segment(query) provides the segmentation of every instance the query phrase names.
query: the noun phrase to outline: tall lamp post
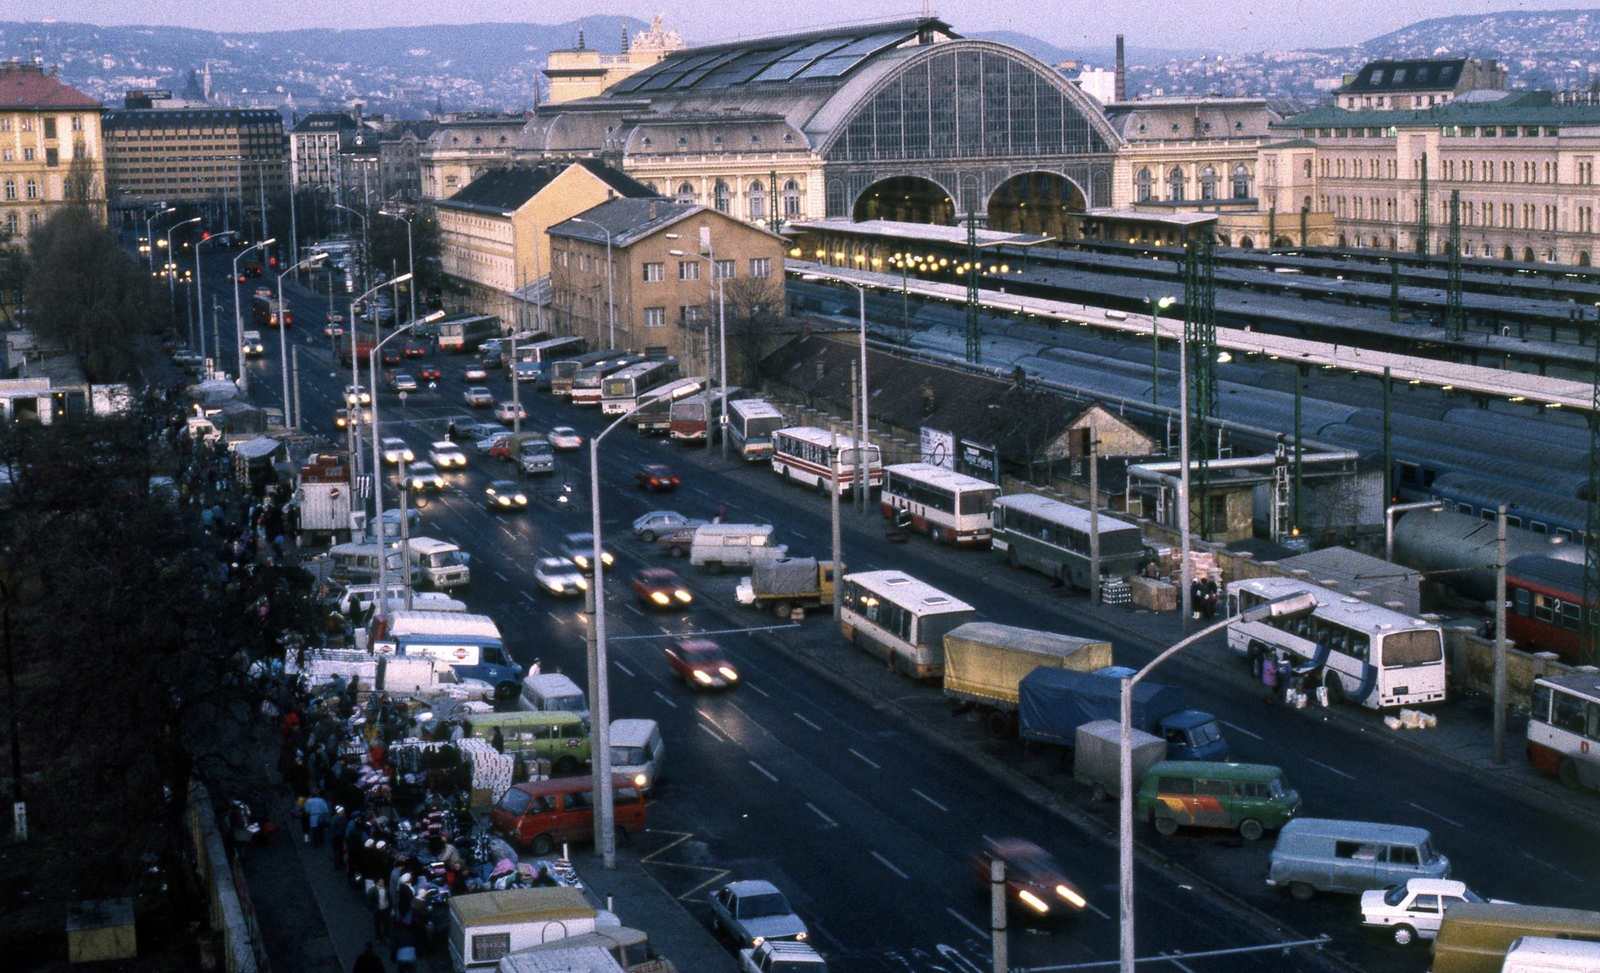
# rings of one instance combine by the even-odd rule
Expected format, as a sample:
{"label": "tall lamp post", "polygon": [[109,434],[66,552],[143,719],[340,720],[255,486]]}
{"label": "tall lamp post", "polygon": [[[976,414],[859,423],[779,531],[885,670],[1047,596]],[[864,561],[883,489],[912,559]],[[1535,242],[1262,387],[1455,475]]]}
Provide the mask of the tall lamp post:
{"label": "tall lamp post", "polygon": [[[669,250],[670,255],[700,260],[708,264],[711,276],[709,287],[714,293],[718,308],[718,358],[721,411],[719,430],[722,446],[722,459],[728,459],[727,414],[727,393],[724,284],[716,269],[717,265],[708,235],[706,243],[709,252],[705,254],[696,254],[676,249]],[[707,435],[707,451],[711,448],[709,401],[708,394]],[[680,234],[666,234],[667,239],[680,239]],[[708,374],[707,381],[712,377]]]}
{"label": "tall lamp post", "polygon": [[866,480],[865,452],[869,440],[867,358],[867,333],[865,309],[865,287],[845,278],[804,273],[800,279],[807,281],[827,280],[843,284],[857,290],[859,299],[860,388],[859,393],[860,425],[858,430],[855,503],[859,510],[865,511],[870,487]]}
{"label": "tall lamp post", "polygon": [[366,216],[358,210],[337,202],[333,202],[334,208],[346,211],[361,220],[363,237],[362,242],[363,255],[362,264],[363,271],[362,280],[363,285],[370,282],[371,270],[370,249],[368,243],[368,229]]}
{"label": "tall lamp post", "polygon": [[[205,341],[203,287],[203,275],[201,271],[201,247],[208,242],[220,241],[237,235],[236,231],[226,230],[220,233],[204,237],[196,243],[195,270],[197,293],[197,306],[199,321],[199,340],[202,359],[205,357]],[[220,361],[220,347],[213,350]]]}
{"label": "tall lamp post", "polygon": [[[380,607],[377,613],[380,617],[387,615],[387,562],[386,539],[382,518],[383,514],[382,497],[383,475],[378,403],[379,399],[376,389],[376,365],[382,346],[391,340],[409,331],[422,322],[413,321],[395,329],[390,335],[375,343],[369,354],[369,379],[371,390],[371,427],[374,512],[374,530],[379,546],[379,587],[378,602]],[[404,490],[411,489],[408,482],[402,474],[400,488]],[[410,565],[401,566],[409,582]],[[437,312],[430,319],[444,317],[443,312]],[[400,282],[401,278],[396,278],[383,286]],[[408,279],[410,275],[401,275]],[[359,412],[359,400],[356,408]]]}
{"label": "tall lamp post", "polygon": [[595,664],[589,675],[589,687],[594,716],[592,758],[594,789],[599,801],[599,813],[595,818],[595,845],[600,849],[605,869],[615,869],[615,828],[609,731],[608,662],[604,589],[604,570],[598,453],[602,440],[640,409],[664,400],[666,395],[658,394],[641,400],[617,418],[603,431],[590,440],[590,486],[593,582],[592,586],[595,608],[594,635],[596,642]]}
{"label": "tall lamp post", "polygon": [[1176,298],[1172,296],[1165,296],[1157,299],[1145,298],[1151,304],[1152,326],[1152,386],[1151,401],[1152,405],[1159,405],[1159,387],[1160,383],[1159,370],[1159,323],[1161,311],[1171,306],[1176,302]]}
{"label": "tall lamp post", "polygon": [[155,241],[153,235],[152,225],[154,220],[166,214],[176,212],[176,208],[166,207],[149,216],[146,221],[147,227],[146,240],[149,258],[149,269],[153,272],[154,267]]}
{"label": "tall lamp post", "polygon": [[[358,329],[352,303],[348,334],[350,346],[351,390],[346,397],[350,417],[348,426],[351,436],[352,461],[351,466],[351,487],[353,500],[357,495],[356,488],[357,468],[359,464],[359,429],[361,413],[358,343]],[[396,281],[385,281],[356,297],[355,302],[364,301],[370,296]],[[375,345],[379,329],[377,314],[373,313],[373,322]],[[381,475],[381,466],[373,471],[375,488]],[[368,388],[369,397],[375,405],[376,399],[376,388]],[[375,445],[378,439],[373,436]],[[380,559],[380,571],[383,566]]]}
{"label": "tall lamp post", "polygon": [[1157,666],[1188,646],[1236,622],[1257,622],[1277,619],[1288,620],[1309,615],[1317,606],[1315,594],[1302,592],[1264,603],[1230,618],[1222,619],[1181,640],[1165,650],[1136,673],[1122,678],[1120,697],[1120,816],[1119,839],[1120,973],[1135,973],[1133,874],[1134,863],[1133,842],[1134,805],[1132,755],[1132,688]]}
{"label": "tall lamp post", "polygon": [[183,226],[202,221],[200,217],[195,217],[170,226],[166,233],[166,255],[164,268],[169,280],[169,312],[175,304],[175,289],[176,263],[172,243],[172,233]]}
{"label": "tall lamp post", "polygon": [[[243,346],[242,309],[239,292],[239,261],[253,250],[261,249],[265,258],[266,248],[276,241],[268,239],[251,245],[238,253],[233,261],[233,280],[236,326],[236,350],[238,358],[238,379],[241,391],[248,393],[248,376],[245,369]],[[282,324],[280,320],[280,333],[282,330]]]}
{"label": "tall lamp post", "polygon": [[408,272],[413,278],[408,287],[409,303],[409,311],[408,320],[414,320],[416,316],[415,298],[416,284],[414,276],[414,255],[412,225],[411,219],[403,215],[380,209],[378,215],[401,221],[406,225],[407,231],[408,253]]}
{"label": "tall lamp post", "polygon": [[283,397],[283,407],[286,427],[295,427],[293,420],[299,417],[291,417],[289,365],[286,334],[287,328],[287,312],[283,297],[283,281],[286,276],[296,273],[302,266],[315,265],[326,259],[327,253],[316,252],[277,275],[277,293],[280,341],[280,369],[282,373]]}
{"label": "tall lamp post", "polygon": [[615,349],[615,325],[616,321],[614,299],[614,269],[612,253],[612,232],[606,227],[598,223],[578,217],[571,217],[570,222],[583,223],[594,227],[604,233],[606,238],[607,266],[607,296],[609,333],[608,346]]}

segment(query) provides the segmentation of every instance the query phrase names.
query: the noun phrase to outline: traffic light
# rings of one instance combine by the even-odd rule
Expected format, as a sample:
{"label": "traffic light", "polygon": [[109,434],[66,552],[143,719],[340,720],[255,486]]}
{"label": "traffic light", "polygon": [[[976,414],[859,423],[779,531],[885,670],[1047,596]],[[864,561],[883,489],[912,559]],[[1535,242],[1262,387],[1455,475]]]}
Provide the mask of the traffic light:
{"label": "traffic light", "polygon": [[201,241],[204,242],[210,239],[211,233],[208,231],[202,231]]}

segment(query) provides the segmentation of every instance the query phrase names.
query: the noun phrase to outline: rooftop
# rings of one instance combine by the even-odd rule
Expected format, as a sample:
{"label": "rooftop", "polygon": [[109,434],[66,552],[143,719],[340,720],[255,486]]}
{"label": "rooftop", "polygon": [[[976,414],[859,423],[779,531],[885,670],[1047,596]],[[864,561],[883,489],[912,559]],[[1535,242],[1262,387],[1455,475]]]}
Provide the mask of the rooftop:
{"label": "rooftop", "polygon": [[626,246],[695,213],[712,211],[703,206],[679,203],[659,197],[627,198],[611,200],[584,212],[580,218],[570,219],[549,228],[549,236],[580,240],[602,245],[608,242],[615,247]]}
{"label": "rooftop", "polygon": [[1452,90],[1461,79],[1467,60],[1463,57],[1444,59],[1423,59],[1373,62],[1364,66],[1349,83],[1339,89],[1339,93],[1380,93],[1437,90]]}
{"label": "rooftop", "polygon": [[1573,126],[1600,126],[1600,105],[1557,105],[1551,93],[1546,91],[1509,92],[1492,92],[1493,98],[1458,98],[1447,104],[1426,109],[1392,110],[1353,110],[1321,106],[1275,124],[1274,130],[1299,132],[1321,128],[1432,128],[1500,126],[1508,125]]}
{"label": "rooftop", "polygon": [[42,67],[16,62],[0,62],[0,108],[47,109],[69,109],[74,108],[99,109],[102,105],[91,97],[59,81],[53,68],[47,74]]}
{"label": "rooftop", "polygon": [[[880,220],[871,220],[857,222],[842,218],[829,218],[792,224],[790,230],[853,234],[896,240],[904,240],[966,246],[969,231],[964,227]],[[975,231],[979,249],[1002,246],[1029,246],[1050,242],[1054,237],[979,229]]]}
{"label": "rooftop", "polygon": [[532,167],[516,166],[491,170],[478,177],[451,197],[437,204],[444,207],[473,209],[500,214],[511,213],[524,205],[571,166],[581,166],[625,198],[654,198],[655,192],[622,172],[596,160],[586,159],[571,163],[556,163]]}

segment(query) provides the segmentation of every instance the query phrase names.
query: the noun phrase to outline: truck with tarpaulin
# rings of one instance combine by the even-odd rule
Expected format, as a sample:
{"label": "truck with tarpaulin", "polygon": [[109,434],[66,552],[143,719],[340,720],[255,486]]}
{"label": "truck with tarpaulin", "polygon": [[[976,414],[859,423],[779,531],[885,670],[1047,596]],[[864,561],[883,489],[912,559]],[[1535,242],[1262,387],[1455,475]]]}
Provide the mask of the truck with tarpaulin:
{"label": "truck with tarpaulin", "polygon": [[345,453],[326,452],[310,454],[301,465],[295,499],[299,514],[298,524],[302,540],[306,545],[347,542],[351,539],[350,471]]}
{"label": "truck with tarpaulin", "polygon": [[[1019,684],[1018,711],[1020,735],[1026,739],[1073,748],[1077,745],[1079,726],[1107,720],[1121,724],[1121,678],[1115,675],[1040,666],[1029,673]],[[1132,726],[1165,742],[1167,752],[1161,759],[1225,761],[1229,748],[1214,714],[1187,708],[1185,694],[1181,688],[1141,680],[1132,687]]]}
{"label": "truck with tarpaulin", "polygon": [[945,664],[943,689],[945,695],[958,703],[958,713],[977,709],[994,737],[1006,739],[1016,734],[1019,685],[1027,675],[1040,666],[1068,669],[1089,673],[1112,665],[1112,648],[1110,642],[987,622],[967,622],[944,635]]}
{"label": "truck with tarpaulin", "polygon": [[835,573],[833,561],[819,561],[814,558],[779,557],[754,560],[751,565],[752,575],[741,578],[736,590],[736,598],[742,604],[760,608],[770,607],[776,617],[788,621],[796,609],[832,603]]}

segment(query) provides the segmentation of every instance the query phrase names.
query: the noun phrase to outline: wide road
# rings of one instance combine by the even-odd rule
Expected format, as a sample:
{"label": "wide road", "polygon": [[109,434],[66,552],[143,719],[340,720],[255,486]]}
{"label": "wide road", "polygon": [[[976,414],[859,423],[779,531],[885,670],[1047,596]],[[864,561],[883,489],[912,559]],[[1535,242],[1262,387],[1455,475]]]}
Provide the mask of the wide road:
{"label": "wide road", "polygon": [[[897,717],[858,701],[773,648],[758,631],[717,634],[744,675],[743,685],[724,695],[693,696],[667,678],[660,654],[671,633],[736,630],[769,624],[769,616],[718,607],[702,596],[689,612],[656,615],[641,611],[626,583],[628,573],[659,559],[631,538],[627,525],[639,512],[663,506],[704,517],[726,503],[730,520],[770,521],[796,553],[825,555],[829,529],[826,499],[781,485],[765,468],[731,466],[623,428],[601,449],[606,541],[618,558],[607,584],[614,715],[658,719],[669,747],[668,780],[651,808],[651,832],[635,841],[657,877],[705,921],[704,890],[723,878],[768,877],[789,893],[838,970],[986,969],[986,904],[962,857],[985,836],[1022,835],[1053,851],[1085,891],[1093,908],[1071,923],[1012,932],[1012,965],[1029,967],[1109,960],[1117,955],[1115,848],[937,750]],[[1308,814],[1429,826],[1461,877],[1486,894],[1518,901],[1600,908],[1600,852],[1590,836],[1420,757],[1322,722],[1264,706],[1205,668],[1178,662],[1161,675],[1225,721],[1236,758],[1282,765],[1304,797]],[[470,466],[422,511],[423,533],[452,539],[474,555],[470,605],[498,619],[519,662],[541,661],[584,680],[583,624],[577,604],[548,600],[534,589],[528,569],[568,531],[587,529],[587,453],[563,455],[555,480],[574,483],[580,515],[539,504],[521,516],[493,516],[482,508],[482,487],[510,470],[468,448]],[[988,554],[885,543],[880,518],[845,514],[845,559],[852,569],[900,567],[974,604],[987,619],[1115,640],[1119,663],[1142,664],[1159,646],[1086,621],[1079,598]],[[1369,970],[1423,970],[1426,950],[1401,950],[1361,930],[1354,902],[1345,896],[1294,904],[1262,883],[1271,842],[1247,843],[1233,835],[1184,834],[1166,840],[1141,827],[1140,839],[1294,931],[1334,935],[1336,953]],[[1252,945],[1273,941],[1270,933],[1199,884],[1152,867],[1138,873],[1140,955]],[[296,299],[302,394],[309,430],[329,434],[348,372],[339,369],[320,330],[326,303]],[[444,358],[441,387],[400,400],[379,391],[383,435],[403,435],[420,455],[442,432],[444,415],[462,415],[460,358]],[[599,414],[531,392],[523,396],[532,429],[568,423],[588,437],[602,427]],[[1110,815],[1012,742],[985,751],[1058,789],[1105,821]],[[631,468],[644,460],[669,461],[686,481],[676,497],[647,498],[632,485]],[[1193,969],[1314,969],[1320,962],[1301,952],[1186,963]],[[276,334],[267,331],[268,354],[249,366],[261,402],[277,404]],[[700,594],[725,594],[732,582],[684,571]],[[934,692],[907,682],[905,698],[927,710]],[[487,382],[500,398],[510,397],[505,378]],[[804,623],[826,638],[826,619]]]}

